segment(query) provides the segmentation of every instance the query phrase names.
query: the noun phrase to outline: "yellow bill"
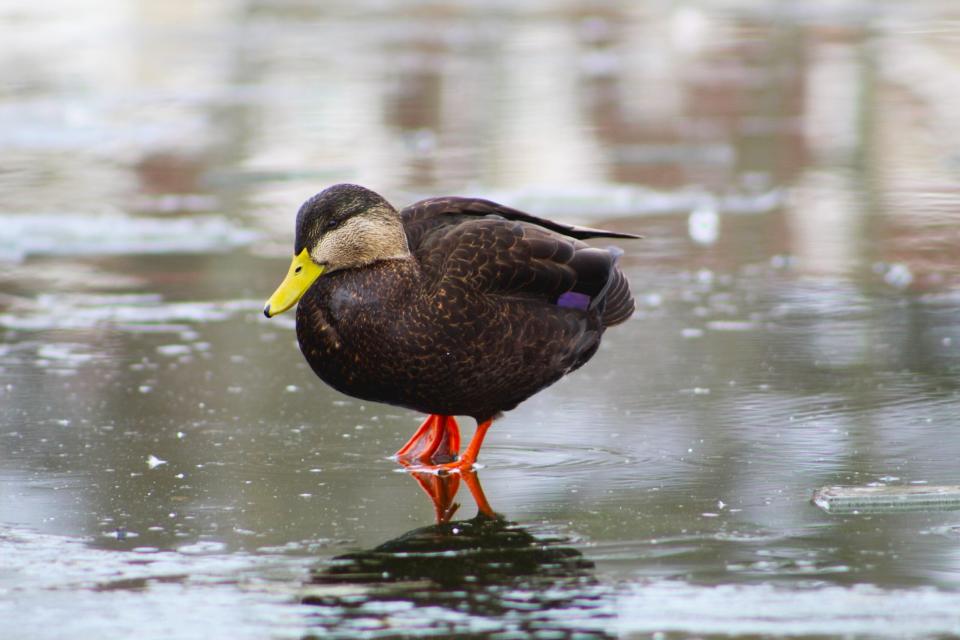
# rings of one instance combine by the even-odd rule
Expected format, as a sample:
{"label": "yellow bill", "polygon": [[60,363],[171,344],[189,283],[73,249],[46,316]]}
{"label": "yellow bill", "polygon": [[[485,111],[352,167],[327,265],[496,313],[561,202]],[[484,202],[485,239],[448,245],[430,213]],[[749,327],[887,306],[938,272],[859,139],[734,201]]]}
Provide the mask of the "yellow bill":
{"label": "yellow bill", "polygon": [[288,273],[280,285],[266,303],[264,310],[264,315],[269,318],[284,312],[296,304],[317,278],[324,273],[325,268],[313,262],[305,248],[301,253],[293,258]]}

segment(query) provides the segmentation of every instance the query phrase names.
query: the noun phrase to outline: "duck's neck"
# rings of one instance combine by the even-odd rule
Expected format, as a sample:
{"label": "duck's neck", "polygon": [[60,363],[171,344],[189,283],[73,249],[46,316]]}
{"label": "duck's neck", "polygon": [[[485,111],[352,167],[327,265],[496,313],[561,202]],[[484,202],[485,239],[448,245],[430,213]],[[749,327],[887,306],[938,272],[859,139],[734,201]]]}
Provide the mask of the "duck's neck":
{"label": "duck's neck", "polygon": [[385,216],[370,230],[368,239],[370,246],[376,247],[376,253],[372,257],[371,262],[382,260],[391,260],[409,258],[411,255],[402,221],[396,213],[391,216]]}

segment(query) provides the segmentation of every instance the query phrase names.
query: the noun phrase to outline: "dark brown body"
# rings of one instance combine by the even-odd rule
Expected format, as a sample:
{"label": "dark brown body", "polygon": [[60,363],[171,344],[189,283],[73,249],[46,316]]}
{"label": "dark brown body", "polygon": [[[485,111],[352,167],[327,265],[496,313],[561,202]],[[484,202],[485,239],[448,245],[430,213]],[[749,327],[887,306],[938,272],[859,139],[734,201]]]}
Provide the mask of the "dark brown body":
{"label": "dark brown body", "polygon": [[[623,274],[615,266],[617,253],[598,249],[531,222],[505,218],[513,211],[479,200],[439,199],[421,202],[401,212],[412,255],[406,258],[380,261],[362,268],[337,271],[318,279],[301,300],[297,311],[297,335],[301,350],[316,374],[330,385],[348,395],[441,415],[468,415],[482,422],[514,406],[583,364],[596,352],[605,327],[625,320],[634,308]],[[587,309],[558,304],[558,296],[577,288],[592,301]],[[571,233],[599,235],[607,233],[569,227]],[[467,205],[479,203],[496,211],[470,210]]]}

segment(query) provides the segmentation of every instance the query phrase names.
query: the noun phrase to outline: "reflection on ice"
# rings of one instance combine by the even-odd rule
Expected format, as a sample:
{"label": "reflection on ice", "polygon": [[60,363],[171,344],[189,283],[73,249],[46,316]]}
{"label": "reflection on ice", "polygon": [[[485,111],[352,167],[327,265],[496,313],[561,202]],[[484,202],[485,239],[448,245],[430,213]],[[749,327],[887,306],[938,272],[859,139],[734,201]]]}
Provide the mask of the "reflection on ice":
{"label": "reflection on ice", "polygon": [[[415,529],[368,550],[357,551],[327,560],[317,567],[301,601],[313,606],[311,629],[338,637],[343,628],[405,636],[423,633],[457,635],[478,632],[544,633],[564,636],[576,629],[577,637],[605,637],[613,613],[601,596],[604,592],[592,575],[594,565],[577,550],[564,545],[568,540],[536,534],[492,511],[475,470],[451,474],[434,474],[403,465],[432,502],[437,524]],[[454,501],[463,482],[477,505],[477,515],[471,519],[452,520],[460,505]]]}
{"label": "reflection on ice", "polygon": [[606,630],[614,614],[592,574],[593,565],[578,550],[563,546],[564,540],[539,537],[499,516],[480,513],[472,519],[446,522],[413,530],[373,548],[336,557],[317,568],[302,601],[316,608],[311,628],[334,634],[345,628],[361,629],[368,633],[461,635],[475,632],[528,634],[540,631],[547,637],[574,632],[582,638],[610,637]]}

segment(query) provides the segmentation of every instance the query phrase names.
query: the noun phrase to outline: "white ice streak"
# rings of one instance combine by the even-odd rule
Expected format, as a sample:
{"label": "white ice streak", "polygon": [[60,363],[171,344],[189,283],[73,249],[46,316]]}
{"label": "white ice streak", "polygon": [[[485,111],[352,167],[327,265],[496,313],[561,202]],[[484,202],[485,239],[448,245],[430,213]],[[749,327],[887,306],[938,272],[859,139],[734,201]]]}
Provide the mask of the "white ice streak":
{"label": "white ice streak", "polygon": [[0,313],[0,327],[26,331],[61,330],[81,330],[107,326],[118,330],[137,331],[168,330],[175,332],[183,329],[182,323],[200,323],[226,320],[239,313],[259,312],[262,307],[262,300],[235,300],[200,302],[183,302],[165,303],[161,296],[148,294],[113,295],[85,294],[45,294],[37,297],[27,308],[16,312]]}
{"label": "white ice streak", "polygon": [[[217,550],[218,541],[199,541],[173,551],[156,551],[147,557],[98,548],[89,540],[0,527],[0,556],[6,588],[0,601],[4,629],[26,630],[22,637],[50,639],[66,637],[102,637],[180,638],[209,636],[208,629],[240,629],[232,638],[301,637],[306,620],[290,622],[292,599],[296,590],[282,591],[279,586],[301,582],[315,558],[262,554],[229,553]],[[104,536],[109,540],[127,540],[137,537],[133,531],[111,531]],[[149,587],[131,590],[128,581],[144,581]],[[145,624],[143,611],[153,612],[158,618]],[[111,611],[109,624],[96,616]],[[290,627],[290,633],[277,633],[284,624]],[[268,574],[272,580],[257,579]],[[153,587],[168,585],[169,589]]]}
{"label": "white ice streak", "polygon": [[591,218],[623,217],[691,212],[707,206],[718,214],[758,214],[767,213],[780,207],[785,199],[785,192],[780,189],[757,192],[715,194],[693,187],[672,191],[659,191],[632,185],[608,184],[584,185],[549,185],[532,185],[521,189],[473,193],[468,195],[490,199],[533,214],[580,222]]}
{"label": "white ice streak", "polygon": [[255,232],[240,227],[220,216],[194,216],[182,218],[157,218],[135,217],[114,213],[82,215],[76,214],[32,213],[28,214],[0,214],[0,262],[21,262],[29,256],[40,255],[54,255],[65,256],[177,253],[204,253],[227,250],[252,243],[258,237]]}
{"label": "white ice streak", "polygon": [[634,586],[619,598],[616,608],[619,614],[614,632],[622,636],[661,632],[689,635],[814,636],[905,637],[912,638],[960,634],[960,593],[931,588],[901,589],[885,589],[870,585],[832,586],[804,589],[761,584],[700,586],[679,581],[657,581]]}
{"label": "white ice streak", "polygon": [[191,348],[189,345],[177,344],[169,344],[157,347],[157,352],[162,355],[170,357],[185,355],[191,353]]}

